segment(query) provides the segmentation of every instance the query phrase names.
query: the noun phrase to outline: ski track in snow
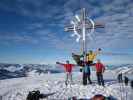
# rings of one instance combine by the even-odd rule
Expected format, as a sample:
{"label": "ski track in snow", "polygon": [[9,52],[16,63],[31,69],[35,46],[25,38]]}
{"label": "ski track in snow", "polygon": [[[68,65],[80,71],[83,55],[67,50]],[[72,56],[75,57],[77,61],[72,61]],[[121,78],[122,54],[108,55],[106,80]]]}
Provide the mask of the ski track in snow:
{"label": "ski track in snow", "polygon": [[[96,81],[95,72],[93,72],[91,77],[92,77],[94,84],[85,86],[82,85],[82,74],[80,73],[73,73],[73,80],[74,78],[72,85],[68,84],[68,86],[65,85],[64,80],[65,75],[64,73],[54,74],[46,74],[42,76],[34,76],[19,78],[3,80],[0,81],[0,96],[2,96],[2,100],[26,100],[26,97],[29,91],[36,90],[40,90],[40,92],[46,94],[55,92],[55,94],[51,96],[50,96],[46,99],[43,100],[54,100],[52,99],[59,100],[65,100],[69,98],[70,97],[76,96],[78,98],[88,98],[92,97],[96,94],[102,94],[106,96],[110,96],[111,95],[115,97],[119,100],[120,100],[121,96],[121,89],[119,85],[115,79],[115,77],[114,72],[112,75],[111,71],[108,71],[103,75],[107,77],[104,77],[106,82],[104,83],[106,84],[105,87],[99,86],[97,85]],[[133,98],[132,95],[133,90],[131,90],[129,86],[125,86],[123,96],[129,98],[126,100],[133,100],[130,98]]]}

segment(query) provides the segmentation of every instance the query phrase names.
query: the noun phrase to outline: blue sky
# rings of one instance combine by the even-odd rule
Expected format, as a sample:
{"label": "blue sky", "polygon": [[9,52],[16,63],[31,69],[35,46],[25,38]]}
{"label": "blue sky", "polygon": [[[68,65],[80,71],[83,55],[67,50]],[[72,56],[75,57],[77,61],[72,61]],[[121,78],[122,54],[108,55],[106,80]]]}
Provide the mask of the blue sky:
{"label": "blue sky", "polygon": [[91,49],[95,50],[97,48],[102,48],[104,53],[110,53],[108,56],[107,54],[98,56],[98,58],[102,59],[104,63],[113,64],[132,63],[133,61],[133,4],[133,0],[1,0],[0,3],[0,62],[11,63],[48,63],[53,64],[57,61],[63,61],[70,59],[73,63],[71,56],[71,52],[81,53],[80,47],[80,43],[75,43],[75,38],[71,38],[71,33],[64,32],[64,26],[69,24],[70,21],[75,14],[79,12],[82,7],[86,8],[88,16],[94,20],[94,21],[101,22],[105,24],[105,29],[96,29],[92,35],[94,40],[88,40],[88,50]]}

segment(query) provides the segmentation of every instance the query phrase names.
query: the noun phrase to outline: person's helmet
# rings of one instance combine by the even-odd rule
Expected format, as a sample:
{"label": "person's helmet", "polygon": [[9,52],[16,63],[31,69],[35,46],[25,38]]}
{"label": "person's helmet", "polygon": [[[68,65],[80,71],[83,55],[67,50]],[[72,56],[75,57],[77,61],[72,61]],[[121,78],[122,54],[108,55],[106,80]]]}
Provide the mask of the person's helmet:
{"label": "person's helmet", "polygon": [[73,56],[76,54],[72,53],[72,57]]}
{"label": "person's helmet", "polygon": [[93,53],[93,51],[91,50],[89,50],[89,53]]}
{"label": "person's helmet", "polygon": [[103,49],[99,48],[98,47],[98,51],[101,51]]}
{"label": "person's helmet", "polygon": [[97,59],[97,62],[101,62],[101,60],[99,59]]}

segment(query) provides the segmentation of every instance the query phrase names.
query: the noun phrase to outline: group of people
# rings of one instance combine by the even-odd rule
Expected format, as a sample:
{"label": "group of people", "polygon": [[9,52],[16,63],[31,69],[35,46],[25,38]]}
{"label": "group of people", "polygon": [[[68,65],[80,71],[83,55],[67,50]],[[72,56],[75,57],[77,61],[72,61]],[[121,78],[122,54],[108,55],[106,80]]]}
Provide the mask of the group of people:
{"label": "group of people", "polygon": [[91,74],[90,67],[93,66],[95,66],[97,79],[99,85],[105,86],[104,85],[104,83],[103,74],[105,70],[105,67],[100,60],[99,58],[95,64],[94,61],[95,60],[97,55],[101,52],[101,51],[100,47],[96,52],[94,52],[91,50],[86,54],[79,55],[72,53],[72,56],[74,60],[76,63],[77,64],[70,64],[69,61],[66,61],[66,64],[60,63],[61,62],[57,62],[55,63],[63,66],[64,66],[66,74],[66,78],[65,82],[67,86],[69,79],[72,83],[72,70],[74,66],[79,66],[83,69],[80,69],[81,72],[83,72],[83,78],[82,76],[83,80],[82,78],[83,82],[83,85],[92,84],[91,77],[90,78]]}
{"label": "group of people", "polygon": [[122,75],[125,73],[119,73],[117,77],[119,83],[124,83],[126,87],[127,85],[128,87],[129,83],[130,81],[130,85],[133,90],[133,80],[129,79],[126,75]]}

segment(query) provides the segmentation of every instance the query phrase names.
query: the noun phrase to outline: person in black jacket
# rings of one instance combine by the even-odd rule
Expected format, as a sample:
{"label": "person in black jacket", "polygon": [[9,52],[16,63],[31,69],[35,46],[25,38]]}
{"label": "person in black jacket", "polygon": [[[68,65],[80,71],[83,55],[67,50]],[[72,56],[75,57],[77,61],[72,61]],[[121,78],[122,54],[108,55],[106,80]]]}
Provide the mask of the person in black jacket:
{"label": "person in black jacket", "polygon": [[133,79],[130,83],[132,90],[133,88]]}
{"label": "person in black jacket", "polygon": [[128,85],[129,80],[127,76],[124,76],[124,82],[127,87]]}
{"label": "person in black jacket", "polygon": [[122,73],[119,73],[117,77],[119,83],[122,83],[123,82],[123,78],[121,77],[123,77]]}

